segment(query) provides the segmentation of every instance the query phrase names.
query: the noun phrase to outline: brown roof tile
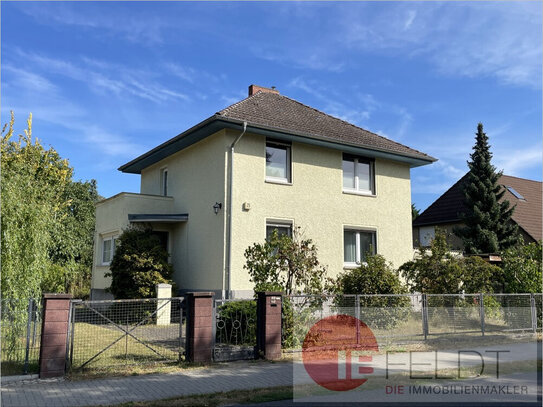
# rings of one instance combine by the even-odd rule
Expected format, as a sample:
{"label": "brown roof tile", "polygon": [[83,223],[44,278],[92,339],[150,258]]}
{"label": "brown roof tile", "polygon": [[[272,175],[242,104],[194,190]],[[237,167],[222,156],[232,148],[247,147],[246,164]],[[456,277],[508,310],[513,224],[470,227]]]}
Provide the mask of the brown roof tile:
{"label": "brown roof tile", "polygon": [[356,126],[338,118],[334,117],[282,95],[273,93],[259,91],[255,94],[218,112],[217,115],[228,118],[246,121],[251,125],[272,127],[279,130],[292,131],[306,135],[352,145],[389,152],[430,161],[435,161],[436,159],[426,154]]}
{"label": "brown roof tile", "polygon": [[[523,196],[524,200],[516,198],[507,188],[502,200],[507,199],[511,204],[516,206],[513,216],[513,220],[529,235],[535,240],[542,240],[542,224],[543,208],[542,197],[543,191],[542,186],[542,182],[504,175],[498,180],[499,184],[505,187],[511,187]],[[465,207],[463,201],[462,184],[466,181],[467,173],[456,183],[425,210],[413,223],[414,226],[430,225],[435,224],[454,223],[459,221],[458,214],[464,211]]]}

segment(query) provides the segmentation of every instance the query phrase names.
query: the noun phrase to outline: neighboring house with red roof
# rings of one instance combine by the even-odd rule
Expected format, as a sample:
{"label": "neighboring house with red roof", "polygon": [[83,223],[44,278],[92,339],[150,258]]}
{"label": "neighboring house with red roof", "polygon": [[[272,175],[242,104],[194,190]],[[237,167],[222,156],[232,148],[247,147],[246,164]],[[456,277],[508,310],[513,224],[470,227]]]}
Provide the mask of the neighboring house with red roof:
{"label": "neighboring house with red roof", "polygon": [[169,251],[174,269],[174,278],[181,291],[206,290],[231,297],[252,295],[252,285],[245,267],[244,251],[255,242],[263,242],[273,230],[288,234],[297,226],[318,246],[320,263],[328,266],[332,277],[363,262],[367,251],[381,253],[397,267],[413,258],[412,240],[410,168],[431,164],[436,159],[416,150],[336,118],[282,95],[276,90],[250,85],[249,97],[214,114],[205,120],[119,168],[124,173],[138,174],[141,178],[140,193],[120,193],[97,204],[92,294],[97,299],[111,283],[106,273],[115,250],[115,240],[129,224],[144,223],[151,225]]}
{"label": "neighboring house with red roof", "polygon": [[[438,226],[448,234],[448,240],[454,250],[463,250],[462,240],[453,234],[453,227],[462,225],[459,218],[459,213],[465,212],[464,198],[462,187],[467,178],[466,174],[413,221],[413,240],[416,248],[420,244],[427,247],[435,235],[435,230]],[[543,212],[542,199],[542,182],[505,175],[502,175],[497,182],[506,190],[501,200],[508,200],[512,206],[517,205],[511,219],[516,223],[525,243],[540,241],[542,237],[542,216]]]}

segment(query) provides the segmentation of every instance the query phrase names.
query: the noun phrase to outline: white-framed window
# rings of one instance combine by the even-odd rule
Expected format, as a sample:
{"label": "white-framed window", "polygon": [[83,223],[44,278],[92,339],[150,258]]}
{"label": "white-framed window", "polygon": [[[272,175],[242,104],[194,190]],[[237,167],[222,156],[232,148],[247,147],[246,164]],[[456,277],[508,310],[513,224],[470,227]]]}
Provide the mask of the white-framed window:
{"label": "white-framed window", "polygon": [[166,196],[168,195],[168,170],[167,168],[163,168],[162,170],[161,168],[160,179],[160,191],[161,195]]}
{"label": "white-framed window", "polygon": [[290,237],[292,237],[292,223],[290,222],[267,221],[266,226],[266,240],[268,240],[271,236],[274,230],[277,230],[277,232],[279,236],[286,235]]}
{"label": "white-framed window", "polygon": [[355,267],[362,263],[366,262],[366,258],[367,254],[376,254],[376,232],[369,230],[363,230],[344,228],[344,265],[348,267]]}
{"label": "white-framed window", "polygon": [[108,265],[110,264],[115,252],[117,236],[112,236],[111,237],[103,238],[102,241],[102,257],[101,261],[102,265]]}
{"label": "white-framed window", "polygon": [[266,143],[266,149],[265,153],[266,159],[266,180],[276,182],[291,183],[291,144],[285,143],[279,141],[267,140]]}
{"label": "white-framed window", "polygon": [[347,154],[343,154],[342,166],[343,174],[343,190],[347,192],[353,192],[374,195],[375,193],[375,185],[374,164],[373,160],[366,158],[354,156]]}

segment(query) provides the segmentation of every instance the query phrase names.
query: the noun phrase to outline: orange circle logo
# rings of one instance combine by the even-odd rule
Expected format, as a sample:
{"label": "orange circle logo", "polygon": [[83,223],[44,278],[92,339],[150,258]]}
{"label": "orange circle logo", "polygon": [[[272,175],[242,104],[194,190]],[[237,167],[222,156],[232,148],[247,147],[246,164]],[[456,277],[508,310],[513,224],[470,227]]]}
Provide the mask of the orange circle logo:
{"label": "orange circle logo", "polygon": [[354,389],[367,381],[367,375],[373,373],[373,369],[370,365],[372,360],[371,353],[378,351],[378,346],[375,336],[369,327],[358,319],[348,315],[335,315],[320,320],[312,326],[305,337],[302,349],[302,356],[305,369],[312,379],[321,386],[327,389],[335,391],[346,391]]}

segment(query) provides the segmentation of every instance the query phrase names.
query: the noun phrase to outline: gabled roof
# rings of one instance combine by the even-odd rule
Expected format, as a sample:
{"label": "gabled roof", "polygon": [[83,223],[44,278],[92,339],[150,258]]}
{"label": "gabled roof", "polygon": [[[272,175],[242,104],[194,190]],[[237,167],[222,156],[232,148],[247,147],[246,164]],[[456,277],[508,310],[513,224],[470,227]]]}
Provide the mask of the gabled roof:
{"label": "gabled roof", "polygon": [[136,173],[176,152],[185,148],[223,128],[241,129],[243,122],[247,122],[247,131],[268,136],[315,144],[361,154],[371,152],[377,157],[383,157],[408,163],[413,167],[428,164],[437,160],[433,157],[329,115],[280,94],[260,91],[222,110],[191,128],[119,168],[123,172]]}
{"label": "gabled roof", "polygon": [[[542,186],[542,182],[515,177],[506,175],[502,175],[498,181],[506,190],[502,200],[508,200],[512,205],[516,205],[512,218],[524,231],[536,241],[542,239],[542,224],[543,208],[542,195],[543,191]],[[459,218],[458,214],[466,210],[463,200],[462,186],[467,181],[467,173],[424,211],[413,223],[415,227],[427,225],[434,225],[459,222]],[[511,192],[507,187],[511,187],[524,199],[520,199]]]}
{"label": "gabled roof", "polygon": [[255,124],[282,130],[287,132],[292,131],[310,136],[347,144],[387,151],[431,161],[436,161],[436,159],[426,154],[356,126],[350,123],[327,114],[280,94],[264,92],[258,92],[253,95],[218,112],[220,116],[246,121],[250,124]]}

